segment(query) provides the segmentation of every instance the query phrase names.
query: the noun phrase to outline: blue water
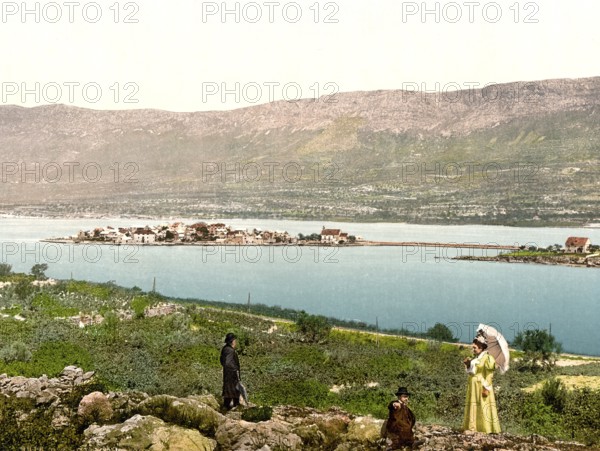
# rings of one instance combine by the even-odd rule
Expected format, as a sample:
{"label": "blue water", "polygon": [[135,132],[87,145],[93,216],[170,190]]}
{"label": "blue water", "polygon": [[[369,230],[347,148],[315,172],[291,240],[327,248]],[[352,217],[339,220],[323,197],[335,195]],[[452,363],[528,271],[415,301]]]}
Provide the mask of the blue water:
{"label": "blue water", "polygon": [[[471,341],[476,326],[481,322],[496,325],[510,341],[518,331],[528,328],[550,328],[566,351],[600,356],[600,330],[596,326],[600,317],[600,270],[592,268],[458,261],[451,258],[458,255],[495,255],[496,251],[460,249],[385,247],[323,248],[295,247],[193,247],[189,246],[153,247],[70,245],[39,243],[39,239],[75,234],[79,230],[108,225],[121,226],[156,224],[164,222],[116,219],[92,220],[61,220],[14,218],[0,218],[0,262],[13,264],[13,270],[28,272],[34,263],[48,263],[50,277],[85,279],[102,282],[112,280],[123,286],[137,286],[149,291],[156,276],[157,291],[170,296],[239,302],[246,302],[249,292],[253,302],[295,308],[335,317],[377,323],[383,328],[406,328],[416,331],[424,331],[438,322],[447,324],[462,341]],[[310,222],[256,220],[218,220],[240,228],[252,227],[285,230],[293,234],[319,232],[323,226],[336,227],[371,240],[422,241],[547,245],[564,242],[567,236],[588,236],[594,244],[600,242],[600,229],[516,228],[489,226],[423,226],[399,224],[338,224]]]}

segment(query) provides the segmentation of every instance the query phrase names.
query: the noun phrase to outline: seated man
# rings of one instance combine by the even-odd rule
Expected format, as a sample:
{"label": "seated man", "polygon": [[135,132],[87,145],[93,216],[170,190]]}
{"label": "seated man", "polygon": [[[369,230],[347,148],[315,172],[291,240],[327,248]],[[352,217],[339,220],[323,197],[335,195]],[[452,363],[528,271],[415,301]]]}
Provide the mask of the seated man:
{"label": "seated man", "polygon": [[396,393],[398,399],[389,403],[388,407],[389,413],[388,419],[385,428],[385,433],[388,440],[392,442],[388,450],[400,449],[404,447],[410,447],[413,449],[423,444],[423,441],[415,440],[413,429],[416,421],[415,416],[408,406],[408,401],[410,394],[405,387],[400,387]]}

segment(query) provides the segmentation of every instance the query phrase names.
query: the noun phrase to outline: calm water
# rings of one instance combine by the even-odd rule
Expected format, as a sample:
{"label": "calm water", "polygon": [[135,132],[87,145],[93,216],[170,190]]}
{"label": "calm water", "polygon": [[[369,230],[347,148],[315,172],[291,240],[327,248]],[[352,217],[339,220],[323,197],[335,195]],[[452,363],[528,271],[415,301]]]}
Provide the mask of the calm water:
{"label": "calm water", "polygon": [[[552,328],[552,332],[563,345],[566,351],[599,355],[600,329],[596,327],[600,317],[600,271],[596,269],[497,263],[456,261],[451,258],[458,255],[495,255],[495,251],[477,251],[466,249],[371,247],[339,249],[292,247],[122,247],[38,243],[39,239],[75,234],[78,230],[108,225],[123,226],[154,224],[164,222],[115,219],[95,220],[67,220],[0,218],[0,262],[13,264],[13,270],[28,272],[34,263],[48,263],[50,277],[85,279],[101,282],[112,280],[123,286],[137,286],[149,291],[156,276],[158,291],[170,296],[239,302],[246,302],[249,292],[253,302],[303,309],[309,312],[375,323],[377,317],[381,328],[403,327],[422,332],[440,321],[447,324],[462,341],[471,341],[475,326],[481,322],[496,324],[510,341],[518,331],[531,327]],[[221,220],[236,227],[286,230],[292,234],[320,232],[322,226],[341,227],[344,231],[373,240],[422,241],[547,245],[564,242],[568,235],[588,236],[594,244],[600,242],[600,229],[516,228],[489,226],[422,226],[399,224],[338,224],[314,222],[251,220]]]}

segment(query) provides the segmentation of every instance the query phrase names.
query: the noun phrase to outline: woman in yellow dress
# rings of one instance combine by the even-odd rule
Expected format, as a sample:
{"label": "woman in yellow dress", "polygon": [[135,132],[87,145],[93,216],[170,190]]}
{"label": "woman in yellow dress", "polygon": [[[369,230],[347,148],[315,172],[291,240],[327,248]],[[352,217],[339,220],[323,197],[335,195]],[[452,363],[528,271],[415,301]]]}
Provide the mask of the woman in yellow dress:
{"label": "woman in yellow dress", "polygon": [[497,410],[496,402],[492,385],[493,373],[496,365],[494,357],[486,352],[487,345],[483,337],[479,336],[473,342],[472,346],[474,357],[473,359],[465,359],[464,362],[468,376],[468,383],[463,423],[462,427],[463,431],[474,431],[488,433],[501,433]]}

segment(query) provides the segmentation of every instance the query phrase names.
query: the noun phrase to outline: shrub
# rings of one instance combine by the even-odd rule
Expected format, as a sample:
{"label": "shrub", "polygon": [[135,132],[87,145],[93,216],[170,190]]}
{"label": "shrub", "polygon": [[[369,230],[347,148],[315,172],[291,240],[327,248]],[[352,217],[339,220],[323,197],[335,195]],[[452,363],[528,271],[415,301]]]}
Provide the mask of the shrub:
{"label": "shrub", "polygon": [[426,331],[426,336],[435,340],[450,342],[458,341],[454,337],[452,331],[445,325],[441,323],[437,323]]}
{"label": "shrub", "polygon": [[55,298],[50,294],[46,292],[40,292],[35,295],[31,305],[44,314],[53,317],[68,317],[77,315],[80,311],[76,308],[71,308],[65,307]]}
{"label": "shrub", "polygon": [[354,414],[361,415],[371,414],[377,418],[387,418],[388,412],[387,405],[392,399],[391,390],[387,390],[377,387],[370,388],[366,387],[352,387],[341,391],[339,395],[339,403],[340,407],[349,412]]}
{"label": "shrub", "polygon": [[103,285],[90,283],[85,281],[78,281],[70,280],[66,285],[67,292],[72,293],[78,293],[84,295],[98,298],[104,300],[108,300],[115,290],[115,286],[111,284],[107,284]]}
{"label": "shrub", "polygon": [[252,422],[256,422],[267,421],[271,419],[272,415],[272,408],[268,406],[259,406],[255,407],[251,407],[243,410],[242,415],[242,420]]}
{"label": "shrub", "polygon": [[114,343],[118,341],[119,335],[119,318],[117,314],[113,311],[108,311],[103,315],[104,320],[99,328],[102,334],[102,336],[107,343]]}
{"label": "shrub", "polygon": [[15,293],[20,300],[26,300],[30,295],[36,291],[34,285],[33,287],[28,279],[23,279],[18,282],[15,287]]}
{"label": "shrub", "polygon": [[145,314],[145,310],[151,303],[148,298],[141,297],[135,296],[131,302],[131,307],[134,312],[135,318],[143,318]]}
{"label": "shrub", "polygon": [[565,405],[563,417],[565,421],[565,426],[571,437],[575,439],[584,441],[588,445],[595,445],[600,444],[600,436],[598,432],[600,429],[600,393],[586,388],[574,390],[570,392]]}
{"label": "shrub", "polygon": [[561,427],[561,418],[552,408],[544,403],[537,394],[525,396],[522,412],[522,423],[528,431],[550,437],[558,435],[562,432]]}
{"label": "shrub", "polygon": [[32,354],[24,343],[18,341],[12,343],[5,347],[0,350],[0,359],[6,363],[19,362],[26,362],[30,360],[32,356]]}
{"label": "shrub", "polygon": [[4,263],[3,263],[1,264],[0,265],[0,277],[8,276],[12,274],[12,265]]}
{"label": "shrub", "polygon": [[261,392],[256,394],[255,399],[260,403],[267,405],[279,405],[286,404],[307,407],[322,408],[327,406],[330,395],[328,386],[314,379],[306,380],[277,380],[266,385]]}
{"label": "shrub", "polygon": [[296,325],[299,332],[310,342],[316,342],[324,340],[328,337],[332,327],[327,318],[319,315],[311,315],[301,310],[296,321]]}
{"label": "shrub", "polygon": [[36,377],[44,373],[51,377],[55,376],[61,373],[64,368],[69,365],[75,365],[89,371],[93,366],[92,359],[88,351],[80,346],[69,342],[57,341],[42,343],[42,344],[33,354],[27,371],[29,376]]}
{"label": "shrub", "polygon": [[0,449],[5,450],[38,449],[69,450],[78,449],[83,439],[82,435],[78,434],[75,426],[71,425],[58,431],[52,426],[52,421],[54,412],[54,408],[33,410],[33,401],[29,399],[6,397],[0,395]]}
{"label": "shrub", "polygon": [[566,401],[567,393],[559,378],[551,378],[544,383],[541,390],[541,395],[545,405],[550,406],[556,412],[562,412],[564,409]]}
{"label": "shrub", "polygon": [[554,366],[557,357],[562,350],[562,345],[556,341],[554,336],[545,330],[534,329],[536,330],[527,330],[519,333],[515,338],[513,342],[514,346],[526,352],[521,363],[521,368],[528,369],[535,371],[541,368],[548,370]]}

